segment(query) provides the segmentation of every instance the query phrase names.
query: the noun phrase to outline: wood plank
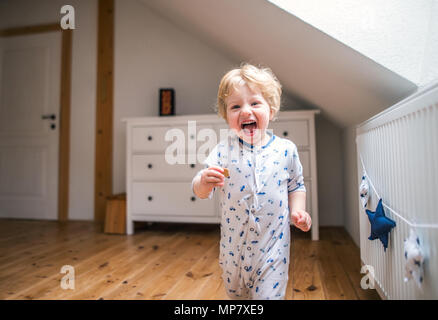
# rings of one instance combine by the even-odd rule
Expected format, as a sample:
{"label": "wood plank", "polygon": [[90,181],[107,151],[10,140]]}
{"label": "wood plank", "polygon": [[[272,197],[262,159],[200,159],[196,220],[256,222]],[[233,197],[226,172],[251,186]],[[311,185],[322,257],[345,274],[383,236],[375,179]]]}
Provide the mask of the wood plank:
{"label": "wood plank", "polygon": [[[176,235],[170,236],[165,233],[154,233],[146,237],[135,237],[134,241],[126,247],[121,247],[115,252],[108,252],[102,255],[75,265],[75,290],[64,290],[58,285],[49,292],[46,289],[46,295],[38,294],[38,298],[44,299],[49,298],[54,295],[59,299],[99,299],[108,288],[112,288],[114,284],[125,285],[131,285],[125,276],[129,274],[134,273],[140,264],[145,263],[154,250],[155,246],[166,246],[171,242],[175,241]],[[56,278],[60,279],[62,275],[57,275]]]}
{"label": "wood plank", "polygon": [[[184,242],[184,250],[176,250],[165,256],[160,260],[160,264],[155,269],[155,273],[158,277],[148,275],[147,280],[143,285],[138,288],[138,292],[142,293],[142,298],[149,299],[159,298],[165,295],[175,281],[175,275],[180,277],[185,276],[185,274],[189,268],[187,262],[188,259],[198,260],[200,254],[202,254],[206,247],[201,242],[207,242],[207,246],[211,245],[213,241],[212,239],[205,239],[205,237],[201,235],[195,235],[187,238]],[[186,254],[190,251],[190,255]],[[141,297],[135,297],[138,299]]]}
{"label": "wood plank", "polygon": [[26,26],[9,28],[1,30],[0,31],[0,36],[3,37],[9,37],[25,35],[41,33],[48,32],[60,31],[62,30],[59,23],[51,23],[47,24],[44,24],[32,26]]}
{"label": "wood plank", "polygon": [[96,113],[96,131],[95,154],[95,198],[94,217],[95,221],[103,223],[105,215],[106,203],[106,198],[112,194],[113,138],[113,90],[114,32],[114,0],[99,0],[98,5],[98,45],[97,68],[97,90]]}
{"label": "wood plank", "polygon": [[205,288],[211,281],[212,276],[216,274],[221,274],[221,270],[219,264],[215,263],[219,255],[219,245],[216,241],[205,253],[184,275],[171,289],[167,291],[167,295],[163,296],[162,298],[178,300],[187,299],[192,299],[197,300],[202,299],[206,296],[204,291],[209,290]]}
{"label": "wood plank", "polygon": [[322,273],[323,284],[325,288],[325,294],[328,300],[339,300],[350,299],[354,300],[358,299],[357,295],[352,286],[347,275],[346,275],[340,262],[338,259],[334,249],[334,245],[330,239],[328,229],[325,228],[320,230],[321,238],[318,254],[320,264]]}
{"label": "wood plank", "polygon": [[[163,274],[170,263],[184,253],[187,253],[187,247],[188,241],[191,237],[186,234],[179,233],[177,238],[168,246],[162,247],[158,253],[158,249],[155,255],[149,257],[148,262],[139,267],[138,270],[127,278],[130,284],[136,288],[133,288],[125,286],[116,288],[111,291],[103,293],[103,297],[106,299],[147,299],[149,289],[150,291],[156,283],[153,281],[163,281],[164,279]],[[198,237],[195,241],[199,241]]]}
{"label": "wood plank", "polygon": [[370,289],[365,290],[361,288],[360,283],[361,279],[365,275],[360,273],[361,269],[360,251],[346,231],[341,232],[333,228],[327,230],[331,241],[334,245],[335,255],[342,266],[346,275],[347,275],[354,290],[359,299],[364,300],[380,300],[380,297],[375,289],[374,290]]}
{"label": "wood plank", "polygon": [[[229,299],[224,289],[219,262],[219,247],[220,231],[218,225],[174,224],[156,224],[131,236],[103,234],[101,228],[91,222],[52,222],[0,219],[0,226],[0,245],[0,299],[194,299],[198,300],[217,299]],[[380,299],[373,291],[360,289],[359,251],[343,228],[320,228],[320,241],[311,241],[309,234],[293,232],[291,244],[291,260],[289,274],[289,283],[286,293],[286,299]],[[59,269],[67,263],[75,268],[75,290],[65,290],[60,287],[62,276]],[[15,248],[19,249],[17,254],[13,253]]]}
{"label": "wood plank", "polygon": [[320,270],[317,256],[318,250],[319,242],[308,239],[298,239],[292,241],[291,260],[291,264],[289,272],[289,280],[290,284],[287,289],[286,296],[287,299],[302,300],[324,300],[325,296],[321,278]]}
{"label": "wood plank", "polygon": [[[18,220],[8,219],[2,221],[9,221],[2,225],[6,227],[0,231],[1,236],[0,239],[0,255],[3,254],[5,249],[11,248],[11,252],[16,246],[10,247],[9,243],[16,243],[23,240],[24,238],[28,238],[33,237],[35,240],[39,238],[34,236],[40,233],[40,237],[48,235],[50,233],[58,233],[61,231],[54,228],[53,225],[59,223],[55,221],[38,221],[38,222],[30,220]],[[60,228],[70,229],[77,225],[77,222],[71,224],[63,226],[58,224],[59,229]],[[31,244],[31,242],[27,241],[27,245]]]}
{"label": "wood plank", "polygon": [[[0,291],[0,295],[8,291],[8,298],[19,299],[23,299],[27,297],[35,298],[28,293],[38,285],[44,285],[49,282],[58,287],[59,281],[57,277],[61,278],[60,270],[63,265],[71,265],[75,266],[82,261],[90,261],[90,264],[95,263],[102,255],[111,254],[122,248],[126,248],[126,243],[121,243],[115,239],[104,238],[99,235],[95,235],[91,241],[85,241],[79,244],[72,246],[68,245],[63,248],[66,250],[58,250],[58,253],[46,256],[41,256],[30,265],[18,266],[14,270],[13,275],[9,274],[6,279],[2,275]],[[39,283],[34,279],[40,279]],[[14,295],[9,293],[14,291]]]}
{"label": "wood plank", "polygon": [[[217,251],[218,253],[212,263],[212,267],[211,271],[206,272],[206,275],[213,271],[213,274],[207,278],[206,282],[198,294],[196,298],[198,300],[230,300],[225,290],[222,278],[222,270],[219,265],[219,246],[217,246]],[[195,299],[195,296],[192,297]]]}
{"label": "wood plank", "polygon": [[68,220],[69,193],[70,151],[70,125],[71,103],[71,78],[72,56],[72,38],[73,30],[62,30],[62,44],[61,67],[60,100],[60,111],[59,134],[59,142],[58,195],[58,221],[64,221]]}
{"label": "wood plank", "polygon": [[126,197],[122,196],[118,196],[120,197],[107,198],[105,219],[104,232],[110,234],[126,234]]}
{"label": "wood plank", "polygon": [[[219,238],[215,239],[212,237],[205,238],[205,236],[201,236],[197,239],[191,239],[194,241],[189,244],[187,240],[183,245],[188,249],[184,250],[181,250],[182,255],[177,256],[171,261],[163,272],[161,281],[157,281],[155,285],[153,284],[148,287],[152,290],[143,291],[149,294],[144,296],[148,299],[167,299],[167,294],[175,285],[181,279],[188,276],[193,275],[191,268],[212,245],[217,245]],[[183,291],[182,293],[185,299],[190,299],[191,295],[191,291]],[[186,254],[190,251],[190,255]]]}
{"label": "wood plank", "polygon": [[[12,265],[18,265],[35,263],[39,256],[55,254],[66,245],[63,243],[68,241],[71,239],[77,242],[82,242],[91,237],[95,237],[94,226],[88,223],[85,227],[83,223],[75,223],[76,229],[60,227],[60,230],[54,229],[54,225],[51,226],[52,230],[41,231],[37,233],[31,233],[15,239],[11,239],[4,245],[8,248],[0,248],[0,275]],[[74,243],[69,244],[74,248]]]}

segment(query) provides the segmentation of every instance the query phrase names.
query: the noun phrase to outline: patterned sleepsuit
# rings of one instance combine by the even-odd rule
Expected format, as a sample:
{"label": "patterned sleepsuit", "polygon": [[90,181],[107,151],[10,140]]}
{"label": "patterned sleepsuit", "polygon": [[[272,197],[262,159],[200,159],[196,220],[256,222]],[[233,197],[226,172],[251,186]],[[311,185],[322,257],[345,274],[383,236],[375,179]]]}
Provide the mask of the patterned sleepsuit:
{"label": "patterned sleepsuit", "polygon": [[[221,234],[219,262],[223,271],[222,276],[227,294],[234,299],[283,299],[287,287],[290,248],[290,217],[288,205],[288,193],[306,190],[303,182],[302,167],[295,144],[289,140],[283,139],[271,134],[271,138],[267,144],[261,147],[252,146],[243,141],[236,136],[223,140],[214,148],[205,161],[206,167],[213,165],[228,168],[231,177],[225,179],[225,184],[220,190],[221,222]],[[211,200],[215,188],[209,196]]]}

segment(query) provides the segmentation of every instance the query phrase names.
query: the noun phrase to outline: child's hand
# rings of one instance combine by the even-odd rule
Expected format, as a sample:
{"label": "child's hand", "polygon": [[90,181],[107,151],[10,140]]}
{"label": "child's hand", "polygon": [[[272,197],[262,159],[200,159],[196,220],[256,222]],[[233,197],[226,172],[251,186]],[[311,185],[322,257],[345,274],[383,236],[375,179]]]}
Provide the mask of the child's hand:
{"label": "child's hand", "polygon": [[211,167],[204,169],[201,175],[201,178],[200,183],[205,187],[209,188],[209,190],[211,190],[215,187],[222,187],[224,184],[224,169],[220,167],[215,166],[211,166]]}
{"label": "child's hand", "polygon": [[297,211],[295,211],[291,213],[292,221],[295,226],[301,230],[305,232],[309,231],[312,223],[310,215],[306,212],[301,210]]}

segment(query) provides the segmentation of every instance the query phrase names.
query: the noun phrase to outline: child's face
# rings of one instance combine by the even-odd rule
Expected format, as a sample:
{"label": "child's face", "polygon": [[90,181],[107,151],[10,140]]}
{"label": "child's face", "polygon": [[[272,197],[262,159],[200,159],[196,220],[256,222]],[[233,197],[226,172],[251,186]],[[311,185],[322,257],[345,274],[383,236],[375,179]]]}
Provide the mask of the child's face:
{"label": "child's face", "polygon": [[261,92],[258,88],[251,89],[248,85],[244,84],[242,85],[238,85],[232,93],[226,100],[227,110],[226,110],[228,126],[233,130],[234,130],[241,139],[250,144],[259,145],[264,143],[266,138],[265,132],[268,126],[270,119],[272,121],[273,113],[268,103],[264,98]]}

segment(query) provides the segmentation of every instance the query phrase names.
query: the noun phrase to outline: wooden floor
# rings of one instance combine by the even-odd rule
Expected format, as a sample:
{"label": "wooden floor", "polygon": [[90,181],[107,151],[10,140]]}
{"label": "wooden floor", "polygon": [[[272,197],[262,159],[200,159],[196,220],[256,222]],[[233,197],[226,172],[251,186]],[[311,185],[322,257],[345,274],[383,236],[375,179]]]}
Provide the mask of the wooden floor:
{"label": "wooden floor", "polygon": [[[40,221],[0,219],[0,299],[223,299],[227,299],[222,283],[218,261],[219,251],[219,225],[160,224],[139,228],[133,236],[103,234],[100,227],[90,222],[70,222],[64,223]],[[291,259],[286,299],[380,299],[375,290],[364,290],[360,288],[360,263],[359,250],[343,228],[320,228],[320,241],[310,241],[310,234],[294,229],[292,234]],[[61,280],[66,275],[60,272],[64,265],[73,265],[75,274],[74,290],[61,288]]]}

